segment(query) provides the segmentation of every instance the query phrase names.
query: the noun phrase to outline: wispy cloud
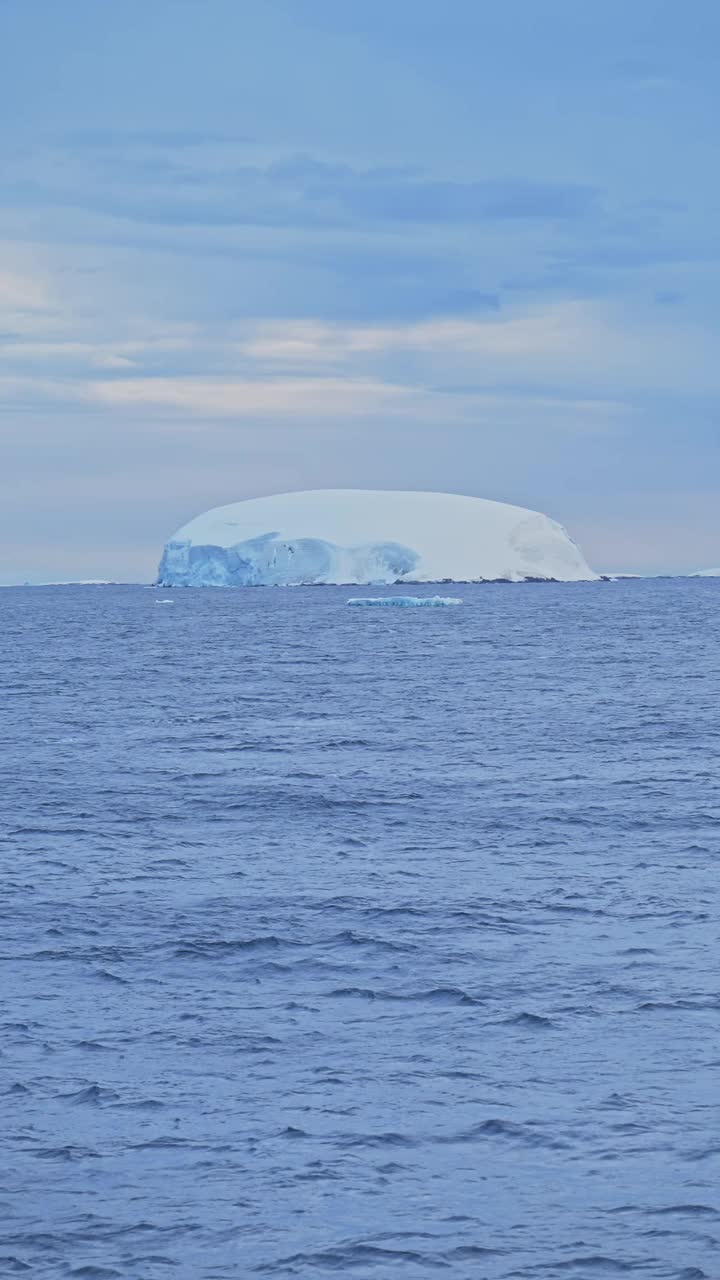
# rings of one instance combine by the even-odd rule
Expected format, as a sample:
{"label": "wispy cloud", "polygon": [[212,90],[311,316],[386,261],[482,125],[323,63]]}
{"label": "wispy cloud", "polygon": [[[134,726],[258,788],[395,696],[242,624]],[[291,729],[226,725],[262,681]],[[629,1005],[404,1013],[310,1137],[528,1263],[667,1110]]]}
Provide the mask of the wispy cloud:
{"label": "wispy cloud", "polygon": [[273,322],[257,326],[255,332],[239,346],[246,354],[263,361],[318,362],[345,360],[360,355],[405,351],[494,356],[508,355],[517,357],[562,352],[569,354],[587,340],[588,308],[580,303],[568,302],[517,311],[494,318],[474,319],[447,316],[401,325],[376,325],[354,326],[324,325],[315,321]]}
{"label": "wispy cloud", "polygon": [[50,301],[47,288],[43,282],[36,278],[5,270],[0,268],[0,309],[3,313],[12,312],[36,311],[46,309]]}
{"label": "wispy cloud", "polygon": [[141,222],[211,226],[259,224],[280,227],[341,227],[389,224],[472,225],[511,221],[577,221],[600,212],[600,192],[589,184],[514,176],[484,176],[471,179],[441,179],[431,173],[408,167],[374,166],[363,167],[309,155],[267,155],[267,148],[237,138],[177,137],[150,132],[146,135],[90,133],[82,145],[49,140],[36,154],[7,160],[4,197],[7,203],[67,206],[111,213]]}
{"label": "wispy cloud", "polygon": [[82,341],[60,338],[53,340],[37,341],[14,337],[0,342],[0,362],[6,364],[35,365],[48,371],[55,366],[73,366],[77,369],[124,369],[131,370],[160,359],[167,360],[194,349],[193,341],[189,338],[146,335],[143,339]]}
{"label": "wispy cloud", "polygon": [[346,376],[254,378],[180,377],[141,377],[129,375],[121,378],[66,377],[59,379],[0,376],[0,402],[17,407],[53,405],[118,412],[124,420],[155,421],[159,431],[205,431],[208,419],[227,419],[236,422],[251,422],[266,419],[291,425],[328,420],[339,439],[353,420],[403,421],[418,425],[444,426],[465,424],[478,432],[502,424],[529,430],[539,421],[543,429],[581,437],[589,432],[606,432],[631,411],[621,400],[551,395],[511,387],[495,394],[480,386],[439,387]]}
{"label": "wispy cloud", "polygon": [[[595,301],[567,300],[475,316],[444,316],[399,324],[332,324],[311,319],[230,322],[222,326],[161,325],[125,318],[131,336],[108,333],[91,340],[81,315],[54,316],[53,333],[27,334],[0,341],[0,363],[6,395],[130,408],[144,406],[187,414],[240,415],[356,415],[375,411],[396,415],[437,413],[437,397],[445,396],[447,415],[466,413],[474,395],[546,397],[568,404],[625,403],[647,391],[708,393],[720,389],[720,376],[712,356],[716,336],[677,321],[676,308],[637,308],[631,313]],[[122,377],[97,378],[98,371],[122,373]]]}
{"label": "wispy cloud", "polygon": [[121,380],[84,378],[36,379],[0,376],[0,397],[18,404],[25,399],[32,404],[44,400],[93,405],[126,410],[154,410],[176,416],[171,419],[179,425],[177,415],[202,419],[208,416],[240,418],[266,415],[302,419],[319,416],[331,416],[337,419],[380,413],[394,415],[420,415],[427,411],[427,395],[422,389],[368,379],[346,378],[281,378],[273,380],[199,377],[128,377]]}
{"label": "wispy cloud", "polygon": [[622,394],[643,389],[681,389],[699,391],[720,388],[713,352],[718,337],[714,332],[676,320],[671,309],[656,310],[653,306],[620,308],[591,300],[570,300],[547,304],[509,308],[497,315],[473,318],[443,317],[399,325],[324,325],[314,321],[276,322],[254,326],[239,343],[240,352],[263,365],[286,369],[332,365],[367,367],[369,363],[414,356],[415,363],[404,367],[406,377],[440,379],[447,377],[475,379],[487,385],[527,384],[533,386],[606,389]]}
{"label": "wispy cloud", "polygon": [[422,393],[415,388],[369,380],[324,378],[280,379],[274,381],[198,378],[139,378],[114,381],[88,382],[81,389],[81,396],[101,404],[125,407],[134,406],[166,408],[193,415],[211,414],[235,417],[249,415],[288,415],[303,418],[313,415],[365,415],[372,412],[417,413],[422,409]]}
{"label": "wispy cloud", "polygon": [[37,262],[33,263],[27,251],[0,242],[0,344],[7,339],[7,335],[31,335],[42,329],[57,312],[57,298],[49,272],[42,271]]}

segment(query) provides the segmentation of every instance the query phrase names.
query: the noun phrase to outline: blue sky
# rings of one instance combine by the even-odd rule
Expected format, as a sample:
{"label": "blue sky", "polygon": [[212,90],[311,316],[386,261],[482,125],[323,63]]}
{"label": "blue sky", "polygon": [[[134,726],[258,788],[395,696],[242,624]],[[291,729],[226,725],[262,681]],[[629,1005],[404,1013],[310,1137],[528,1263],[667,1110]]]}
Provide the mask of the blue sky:
{"label": "blue sky", "polygon": [[4,0],[0,7],[0,432],[0,582],[97,576],[150,580],[164,539],[207,506],[272,492],[326,486],[443,489],[510,501],[546,511],[570,527],[596,569],[679,572],[720,564],[720,207],[718,149],[720,8],[713,0],[587,0],[159,0],[101,4],[94,0]]}

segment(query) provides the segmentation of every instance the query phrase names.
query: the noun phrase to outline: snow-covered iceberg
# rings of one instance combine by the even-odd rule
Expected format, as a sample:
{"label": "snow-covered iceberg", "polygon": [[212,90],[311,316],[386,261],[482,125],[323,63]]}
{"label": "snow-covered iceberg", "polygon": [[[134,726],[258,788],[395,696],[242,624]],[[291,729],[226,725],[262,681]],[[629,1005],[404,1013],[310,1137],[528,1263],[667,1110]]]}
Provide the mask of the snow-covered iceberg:
{"label": "snow-covered iceberg", "polygon": [[720,577],[720,568],[716,568],[714,569],[708,569],[696,572],[691,575],[693,577]]}
{"label": "snow-covered iceberg", "polygon": [[157,578],[161,586],[196,586],[336,584],[378,584],[420,582],[510,580],[590,581],[597,578],[564,528],[546,516],[524,508],[478,498],[429,492],[342,490],[315,490],[247,500],[210,510],[179,529],[165,545]]}

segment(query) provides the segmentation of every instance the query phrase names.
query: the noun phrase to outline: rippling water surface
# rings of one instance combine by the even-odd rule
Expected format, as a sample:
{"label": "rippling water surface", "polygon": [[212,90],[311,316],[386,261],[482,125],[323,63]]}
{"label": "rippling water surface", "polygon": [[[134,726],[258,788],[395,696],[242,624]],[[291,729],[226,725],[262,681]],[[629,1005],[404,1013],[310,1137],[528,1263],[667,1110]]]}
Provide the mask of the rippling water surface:
{"label": "rippling water surface", "polygon": [[2,1276],[209,1280],[234,1277],[485,1278],[720,1277],[718,856],[720,807],[720,581],[461,587],[462,609],[348,610],[346,589],[159,591],[140,588],[13,589],[2,592],[2,822],[0,1272]]}

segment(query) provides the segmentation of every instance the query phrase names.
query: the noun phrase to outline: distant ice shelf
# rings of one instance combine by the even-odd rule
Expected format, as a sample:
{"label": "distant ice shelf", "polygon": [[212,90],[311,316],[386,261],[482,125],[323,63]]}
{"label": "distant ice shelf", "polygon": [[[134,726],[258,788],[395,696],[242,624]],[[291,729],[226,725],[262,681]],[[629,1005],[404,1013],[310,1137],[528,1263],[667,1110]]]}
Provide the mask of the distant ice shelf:
{"label": "distant ice shelf", "polygon": [[114,580],[86,579],[88,580],[71,580],[25,581],[20,583],[6,584],[0,585],[10,585],[28,587],[59,587],[102,586],[133,585],[131,584],[122,584]]}
{"label": "distant ice shelf", "polygon": [[159,567],[158,586],[336,585],[492,581],[595,581],[598,577],[588,566],[581,551],[561,525],[536,511],[479,498],[431,492],[344,490],[315,490],[247,500],[209,511],[179,529],[166,544]]}
{"label": "distant ice shelf", "polygon": [[459,605],[463,603],[462,599],[454,597],[433,596],[429,597],[411,596],[388,596],[386,597],[354,597],[347,600],[348,606],[413,607],[441,607]]}

